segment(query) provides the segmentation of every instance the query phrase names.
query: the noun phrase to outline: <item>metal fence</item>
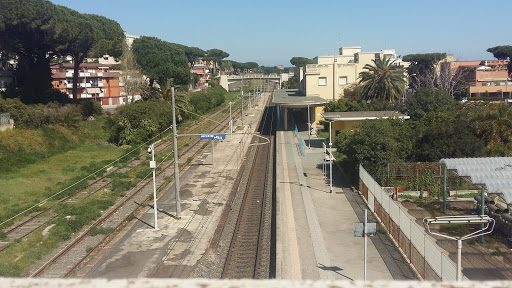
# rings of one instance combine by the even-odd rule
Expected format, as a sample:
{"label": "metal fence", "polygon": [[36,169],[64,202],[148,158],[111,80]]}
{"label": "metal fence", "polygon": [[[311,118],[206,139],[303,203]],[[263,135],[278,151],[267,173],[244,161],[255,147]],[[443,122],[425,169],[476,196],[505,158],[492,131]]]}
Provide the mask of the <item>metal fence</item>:
{"label": "metal fence", "polygon": [[449,257],[449,253],[437,245],[434,239],[427,234],[423,226],[418,224],[415,219],[408,214],[406,209],[393,200],[390,196],[373,178],[362,166],[359,166],[359,182],[360,190],[368,204],[369,208],[374,212],[381,222],[387,229],[390,235],[394,240],[422,278],[426,280],[443,281],[456,281],[456,265]]}
{"label": "metal fence", "polygon": [[10,115],[10,113],[0,113],[0,126],[9,125],[11,124]]}

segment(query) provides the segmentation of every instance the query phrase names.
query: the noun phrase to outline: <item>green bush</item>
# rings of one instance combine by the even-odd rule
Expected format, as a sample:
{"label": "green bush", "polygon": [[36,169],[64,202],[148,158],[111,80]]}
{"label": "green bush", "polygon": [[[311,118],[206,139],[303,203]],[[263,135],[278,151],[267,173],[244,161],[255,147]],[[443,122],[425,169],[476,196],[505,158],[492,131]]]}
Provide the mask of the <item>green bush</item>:
{"label": "green bush", "polygon": [[12,118],[14,121],[17,128],[37,129],[49,125],[61,125],[70,128],[77,128],[82,118],[81,109],[79,106],[72,104],[63,105],[56,102],[52,102],[45,105],[41,104],[33,105],[28,105],[24,104],[18,99],[0,99],[0,113],[10,113]]}
{"label": "green bush", "polygon": [[118,108],[116,114],[110,117],[107,125],[110,132],[109,142],[119,145],[127,145],[144,143],[162,131],[169,127],[172,123],[172,107],[170,103],[163,101],[139,101],[132,104],[123,106]]}
{"label": "green bush", "polygon": [[189,93],[189,99],[190,103],[194,108],[195,112],[199,114],[205,114],[207,113],[216,107],[223,104],[225,100],[225,96],[227,92],[225,89],[220,86],[215,86],[213,87],[209,87],[206,89],[206,93],[200,92],[195,92]]}
{"label": "green bush", "polygon": [[97,116],[102,114],[102,109],[101,105],[97,102],[92,100],[93,99],[85,99],[80,101],[79,107],[81,114],[84,119],[86,119],[92,116]]}

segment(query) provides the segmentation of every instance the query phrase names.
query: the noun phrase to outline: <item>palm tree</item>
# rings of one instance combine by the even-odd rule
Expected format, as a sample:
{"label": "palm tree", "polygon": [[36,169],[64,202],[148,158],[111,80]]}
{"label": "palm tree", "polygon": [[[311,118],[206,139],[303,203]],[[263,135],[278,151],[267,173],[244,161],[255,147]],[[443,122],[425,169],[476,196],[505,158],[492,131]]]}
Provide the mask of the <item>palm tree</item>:
{"label": "palm tree", "polygon": [[[180,123],[187,112],[193,110],[189,102],[187,92],[178,92],[179,89],[175,89],[175,94],[176,116],[176,120]],[[171,87],[173,87],[173,79],[168,79],[165,84],[161,87],[160,92],[161,97],[166,101],[171,101],[172,96],[172,92]]]}
{"label": "palm tree", "polygon": [[369,64],[365,65],[364,69],[369,70],[359,73],[360,80],[359,82],[362,86],[362,97],[366,100],[378,99],[383,100],[388,100],[392,102],[399,99],[403,94],[406,84],[405,75],[405,71],[402,66],[393,65],[394,61],[392,62],[388,59],[381,60],[380,58],[373,60],[374,64],[373,66]]}

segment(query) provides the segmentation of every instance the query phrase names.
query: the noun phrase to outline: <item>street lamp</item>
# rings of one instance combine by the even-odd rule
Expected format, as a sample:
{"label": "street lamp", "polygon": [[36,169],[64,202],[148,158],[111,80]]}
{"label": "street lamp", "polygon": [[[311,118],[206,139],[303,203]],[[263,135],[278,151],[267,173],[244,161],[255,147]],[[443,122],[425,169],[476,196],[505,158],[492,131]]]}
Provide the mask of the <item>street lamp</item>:
{"label": "street lamp", "polygon": [[[448,216],[436,217],[424,218],[423,221],[426,226],[429,233],[435,235],[453,240],[457,240],[457,270],[456,281],[462,281],[462,264],[461,257],[462,241],[468,239],[478,236],[482,236],[486,234],[492,233],[495,224],[495,220],[491,218],[487,215],[471,215],[467,216]],[[486,226],[477,231],[464,236],[459,237],[455,237],[446,235],[431,231],[429,225],[430,224],[479,224],[483,225],[486,224]],[[492,227],[487,232],[483,232],[490,227]]]}
{"label": "street lamp", "polygon": [[158,229],[157,222],[157,207],[156,188],[156,175],[155,171],[156,167],[156,163],[154,157],[154,144],[150,144],[152,145],[148,148],[148,153],[152,155],[152,159],[150,162],[150,168],[152,169],[153,179],[153,186],[154,206],[154,229],[156,230]]}

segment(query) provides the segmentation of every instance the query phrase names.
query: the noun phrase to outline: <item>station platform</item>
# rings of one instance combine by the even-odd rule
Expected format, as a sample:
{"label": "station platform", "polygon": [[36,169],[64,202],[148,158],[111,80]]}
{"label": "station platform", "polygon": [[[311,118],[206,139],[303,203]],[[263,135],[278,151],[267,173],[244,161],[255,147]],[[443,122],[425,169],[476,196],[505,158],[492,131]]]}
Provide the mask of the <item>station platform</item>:
{"label": "station platform", "polygon": [[[364,280],[364,241],[362,237],[354,237],[352,224],[364,221],[364,211],[366,205],[358,193],[350,188],[339,170],[333,168],[333,189],[331,194],[329,171],[329,165],[324,168],[324,139],[319,139],[314,135],[309,136],[307,131],[300,132],[290,131],[276,131],[277,211],[276,279],[306,280]],[[381,233],[368,239],[367,264],[367,280],[417,279],[415,274],[387,236]],[[377,222],[369,211],[368,222]]]}

